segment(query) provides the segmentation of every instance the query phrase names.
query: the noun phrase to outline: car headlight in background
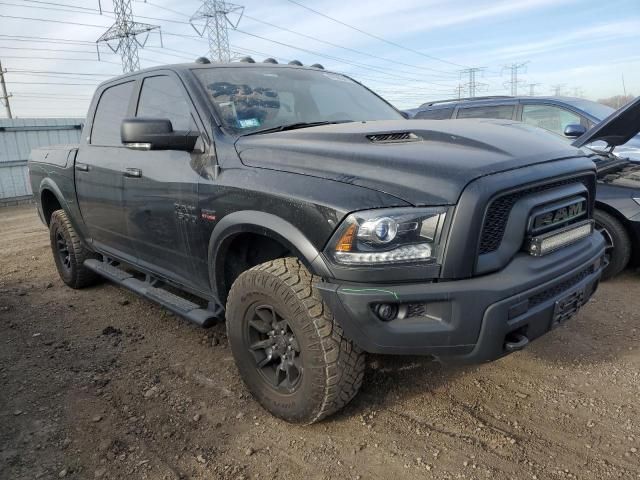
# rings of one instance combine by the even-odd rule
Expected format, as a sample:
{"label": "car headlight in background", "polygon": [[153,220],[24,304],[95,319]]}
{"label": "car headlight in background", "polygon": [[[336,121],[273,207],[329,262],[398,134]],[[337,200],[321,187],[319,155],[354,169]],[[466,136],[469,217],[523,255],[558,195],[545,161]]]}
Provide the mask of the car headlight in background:
{"label": "car headlight in background", "polygon": [[363,211],[354,213],[348,216],[339,227],[329,243],[327,253],[336,263],[355,266],[426,262],[434,262],[439,252],[440,237],[446,218],[446,208],[438,207],[434,208],[405,208]]}

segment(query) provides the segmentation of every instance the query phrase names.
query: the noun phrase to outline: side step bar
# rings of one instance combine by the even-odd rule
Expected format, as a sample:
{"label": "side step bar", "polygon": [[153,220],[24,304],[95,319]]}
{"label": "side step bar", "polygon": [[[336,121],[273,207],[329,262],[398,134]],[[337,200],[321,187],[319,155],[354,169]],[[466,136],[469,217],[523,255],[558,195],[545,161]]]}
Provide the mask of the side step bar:
{"label": "side step bar", "polygon": [[224,310],[213,302],[209,302],[209,308],[205,309],[195,303],[156,286],[157,283],[152,280],[143,281],[136,278],[131,274],[105,261],[94,259],[88,259],[83,262],[86,267],[109,280],[159,304],[174,313],[202,327],[209,327],[223,318]]}

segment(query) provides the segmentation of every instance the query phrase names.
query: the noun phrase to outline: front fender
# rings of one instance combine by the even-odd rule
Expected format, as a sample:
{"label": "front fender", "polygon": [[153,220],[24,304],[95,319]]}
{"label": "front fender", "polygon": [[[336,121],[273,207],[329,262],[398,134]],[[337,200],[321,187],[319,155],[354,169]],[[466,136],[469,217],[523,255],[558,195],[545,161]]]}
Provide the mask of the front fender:
{"label": "front fender", "polygon": [[249,210],[232,213],[223,217],[213,230],[209,243],[208,250],[210,283],[213,291],[218,294],[217,287],[221,278],[221,266],[225,252],[225,245],[229,244],[233,237],[241,233],[256,233],[273,239],[285,246],[297,256],[313,274],[326,278],[333,277],[320,253],[304,234],[294,225],[279,217],[269,213]]}

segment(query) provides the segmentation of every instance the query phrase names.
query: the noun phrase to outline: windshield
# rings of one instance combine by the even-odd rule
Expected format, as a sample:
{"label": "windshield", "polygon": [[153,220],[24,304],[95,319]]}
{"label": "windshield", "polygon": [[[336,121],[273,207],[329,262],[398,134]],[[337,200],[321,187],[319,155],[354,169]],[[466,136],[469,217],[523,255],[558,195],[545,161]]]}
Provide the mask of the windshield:
{"label": "windshield", "polygon": [[568,102],[566,102],[572,105],[590,115],[600,121],[604,119],[616,110],[606,105],[591,101],[587,100],[572,100]]}
{"label": "windshield", "polygon": [[387,120],[404,119],[402,115],[379,97],[345,76],[333,73],[295,68],[253,67],[240,66],[219,68],[195,69],[194,73],[206,90],[223,123],[234,132],[242,135],[262,130],[298,123]]}

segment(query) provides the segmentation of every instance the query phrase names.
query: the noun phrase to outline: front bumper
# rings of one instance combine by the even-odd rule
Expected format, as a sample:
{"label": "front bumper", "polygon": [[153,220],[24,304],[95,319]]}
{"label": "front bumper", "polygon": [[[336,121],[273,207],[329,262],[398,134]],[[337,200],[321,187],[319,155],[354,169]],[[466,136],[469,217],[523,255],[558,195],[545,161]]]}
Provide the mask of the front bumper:
{"label": "front bumper", "polygon": [[[533,257],[523,253],[519,254],[502,270],[496,273],[468,279],[427,283],[386,285],[321,283],[317,285],[346,335],[364,350],[373,353],[394,354],[432,355],[445,360],[468,363],[475,363],[493,360],[522,347],[532,340],[544,334],[569,317],[594,293],[598,285],[604,260],[604,241],[601,235],[595,234],[543,257]],[[381,303],[389,303],[406,306],[405,311],[419,312],[415,315],[384,322],[374,313],[372,306]]]}

